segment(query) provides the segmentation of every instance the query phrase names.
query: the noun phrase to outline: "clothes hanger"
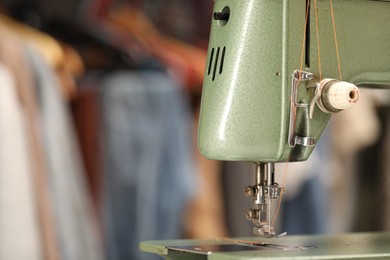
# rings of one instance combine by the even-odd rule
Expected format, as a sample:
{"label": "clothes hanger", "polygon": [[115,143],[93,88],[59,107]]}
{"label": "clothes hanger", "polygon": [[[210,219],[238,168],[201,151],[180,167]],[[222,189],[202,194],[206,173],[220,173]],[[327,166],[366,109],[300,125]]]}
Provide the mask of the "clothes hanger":
{"label": "clothes hanger", "polygon": [[[177,81],[182,85],[194,90],[199,91],[202,84],[206,57],[206,51],[168,36],[160,32],[146,15],[140,8],[142,0],[133,0],[124,4],[115,6],[116,2],[112,0],[95,0],[89,2],[89,7],[85,13],[88,14],[86,20],[90,21],[94,28],[102,28],[107,27],[111,31],[120,32],[121,37],[126,37],[130,36],[142,46],[143,53],[155,58],[163,64]],[[123,45],[131,50],[137,49],[137,46],[122,42]],[[97,21],[100,26],[95,26]]]}
{"label": "clothes hanger", "polygon": [[200,89],[203,79],[206,56],[206,51],[166,35],[157,29],[142,10],[128,5],[126,6],[121,6],[117,8],[113,8],[109,11],[107,19],[113,24],[125,29],[129,34],[133,35],[136,39],[144,44],[152,54],[154,56],[162,62],[171,71],[174,78],[175,78],[184,85],[193,90]]}
{"label": "clothes hanger", "polygon": [[[70,47],[66,47],[66,53],[65,50],[65,45],[61,45],[57,40],[50,36],[31,27],[21,23],[13,19],[2,13],[0,13],[0,26],[26,45],[36,50],[53,69],[56,73],[60,81],[61,91],[65,99],[68,100],[75,96],[76,92],[76,86],[74,80],[74,76],[78,73],[83,66],[81,60],[77,58],[77,54],[69,50]],[[70,63],[69,60],[78,60],[79,61]],[[72,52],[72,57],[68,56]],[[62,80],[66,79],[66,81]]]}
{"label": "clothes hanger", "polygon": [[[140,5],[140,1],[132,2],[131,8],[114,8],[113,0],[86,0],[80,1],[80,7],[78,13],[74,14],[66,13],[56,13],[60,10],[50,11],[52,0],[42,8],[43,1],[33,0],[35,4],[24,8],[25,12],[29,12],[28,8],[32,8],[33,15],[40,17],[42,24],[40,29],[60,40],[74,47],[80,53],[87,69],[114,69],[123,68],[127,69],[150,68],[151,61],[158,61],[151,64],[161,69],[158,63],[163,64],[176,80],[181,84],[193,90],[199,91],[202,84],[206,52],[201,49],[179,41],[160,32],[140,9],[135,7]],[[16,15],[23,20],[23,12]],[[12,9],[21,12],[22,8],[16,7]]]}
{"label": "clothes hanger", "polygon": [[51,66],[56,67],[63,62],[64,56],[63,50],[57,41],[53,38],[48,35],[41,32],[23,24],[5,15],[0,13],[0,20],[1,24],[9,30],[12,34],[38,51]]}
{"label": "clothes hanger", "polygon": [[105,70],[122,68],[125,69],[133,69],[142,68],[151,57],[147,50],[131,35],[126,32],[122,29],[113,27],[103,19],[100,14],[111,4],[111,0],[72,0],[60,4],[64,8],[59,8],[56,0],[33,0],[27,1],[21,0],[7,4],[6,8],[9,14],[17,20],[30,25],[75,48],[82,58],[87,69],[98,69]]}

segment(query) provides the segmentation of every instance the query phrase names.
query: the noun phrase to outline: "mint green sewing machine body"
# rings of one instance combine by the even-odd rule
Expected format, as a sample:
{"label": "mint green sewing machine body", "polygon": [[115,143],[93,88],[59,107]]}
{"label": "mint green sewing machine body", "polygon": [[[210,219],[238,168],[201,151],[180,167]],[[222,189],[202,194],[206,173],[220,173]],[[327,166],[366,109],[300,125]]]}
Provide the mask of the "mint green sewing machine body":
{"label": "mint green sewing machine body", "polygon": [[[265,258],[286,259],[290,256],[296,259],[310,259],[359,258],[376,257],[385,259],[390,257],[390,233],[343,236],[351,241],[359,240],[352,251],[348,249],[348,243],[340,245],[337,238],[308,237],[287,237],[279,239],[271,239],[285,234],[277,235],[272,227],[271,202],[278,198],[282,190],[274,180],[274,163],[304,161],[309,157],[329,121],[332,112],[343,110],[333,107],[324,109],[324,104],[330,103],[330,88],[339,84],[350,92],[343,92],[344,99],[355,102],[359,95],[358,87],[390,88],[390,1],[352,0],[333,0],[333,11],[329,0],[308,1],[304,0],[215,0],[213,17],[202,96],[198,138],[199,149],[204,156],[210,159],[255,162],[256,166],[255,185],[246,187],[245,194],[254,200],[255,208],[247,211],[247,218],[255,224],[253,232],[258,237],[246,240],[269,241],[276,244],[280,241],[318,241],[316,249],[272,252],[262,250],[257,252],[213,253],[207,256],[189,252],[185,253],[169,248],[173,246],[214,244],[218,242],[195,240],[141,242],[141,250],[162,255],[168,259],[208,259],[260,259]],[[341,68],[342,81],[326,79],[340,79],[339,64]],[[335,38],[338,46],[339,60],[337,56]],[[306,9],[309,15],[306,20]],[[334,24],[331,18],[334,13]]]}
{"label": "mint green sewing machine body", "polygon": [[[302,42],[306,32],[306,46],[304,46],[303,70],[314,73],[315,81],[319,81],[315,15],[313,0],[310,6],[309,30],[305,31],[306,0],[216,0],[213,12],[221,12],[228,7],[230,14],[228,21],[213,21],[212,25],[202,99],[199,132],[199,147],[202,154],[209,159],[260,162],[273,162],[302,161],[308,158],[314,147],[305,147],[297,145],[293,148],[288,144],[291,86],[291,76],[294,70],[300,69],[302,50]],[[390,83],[390,2],[359,0],[334,0],[334,13],[343,80],[358,84],[368,84],[382,85]],[[320,58],[323,78],[339,78],[337,59],[329,1],[317,0],[319,22]],[[315,108],[313,119],[309,120],[306,109],[298,109],[295,134],[313,137],[317,142],[331,116]],[[298,101],[309,103],[314,90],[307,91],[303,82],[299,88]],[[215,62],[217,49],[220,48],[219,59]],[[225,48],[222,66],[221,59],[223,48]]]}

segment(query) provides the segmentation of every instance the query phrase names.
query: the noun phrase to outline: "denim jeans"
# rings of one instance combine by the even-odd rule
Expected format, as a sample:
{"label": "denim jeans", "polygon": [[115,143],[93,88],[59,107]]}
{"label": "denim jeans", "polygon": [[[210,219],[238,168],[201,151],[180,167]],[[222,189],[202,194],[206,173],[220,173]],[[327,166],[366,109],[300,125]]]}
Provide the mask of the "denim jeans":
{"label": "denim jeans", "polygon": [[101,94],[103,113],[103,129],[105,168],[105,207],[106,235],[108,246],[108,259],[150,259],[154,256],[139,251],[138,246],[139,242],[145,240],[167,239],[178,238],[182,235],[182,213],[187,200],[195,189],[192,149],[191,118],[187,101],[183,93],[165,73],[156,71],[132,72],[118,71],[102,77]]}

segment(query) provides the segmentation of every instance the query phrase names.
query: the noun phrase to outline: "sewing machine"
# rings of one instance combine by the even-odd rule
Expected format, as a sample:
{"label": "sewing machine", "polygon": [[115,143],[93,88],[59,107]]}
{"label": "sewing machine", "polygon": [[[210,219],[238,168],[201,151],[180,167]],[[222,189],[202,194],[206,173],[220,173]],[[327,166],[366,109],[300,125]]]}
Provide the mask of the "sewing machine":
{"label": "sewing machine", "polygon": [[[254,184],[245,188],[245,194],[253,200],[255,206],[246,212],[246,217],[254,223],[253,233],[258,238],[249,238],[242,243],[235,241],[230,247],[232,251],[244,253],[234,255],[237,260],[239,256],[258,257],[283,256],[279,254],[270,254],[265,245],[284,251],[307,249],[303,255],[334,258],[338,254],[348,257],[376,256],[370,250],[348,251],[341,245],[336,243],[332,250],[325,253],[302,244],[291,246],[291,241],[308,241],[300,237],[289,237],[269,240],[286,234],[276,234],[272,222],[272,208],[283,190],[275,181],[274,164],[280,162],[293,162],[306,160],[312,152],[332,114],[342,111],[359,100],[359,87],[390,88],[390,22],[390,1],[350,0],[216,0],[214,9],[202,97],[199,127],[199,149],[204,156],[210,159],[254,162],[256,167]],[[173,246],[171,242],[166,243],[167,252],[181,252],[181,258],[185,252],[196,254],[198,247],[199,255],[218,256],[212,249],[204,249],[205,243],[199,241],[184,241]],[[390,246],[378,249],[382,245],[390,242],[390,234],[369,234],[367,240],[373,248],[377,247],[380,257],[390,257]],[[157,242],[142,243],[140,247],[149,252],[154,245],[162,252],[162,244]],[[257,240],[258,252],[244,250],[236,245],[252,245]],[[313,248],[320,248],[331,243],[332,238],[321,238]],[[348,238],[353,245],[356,237],[352,236]],[[218,243],[214,240],[206,243],[214,245]],[[219,243],[226,244],[226,240]]]}

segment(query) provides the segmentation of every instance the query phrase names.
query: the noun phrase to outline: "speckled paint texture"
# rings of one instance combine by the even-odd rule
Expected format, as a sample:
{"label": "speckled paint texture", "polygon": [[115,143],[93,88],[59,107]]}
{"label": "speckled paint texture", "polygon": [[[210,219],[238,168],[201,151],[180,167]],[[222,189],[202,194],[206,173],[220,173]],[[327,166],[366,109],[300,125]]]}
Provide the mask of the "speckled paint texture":
{"label": "speckled paint texture", "polygon": [[[199,130],[199,149],[204,156],[211,159],[270,162],[306,160],[313,149],[299,146],[291,149],[288,145],[288,135],[291,87],[291,73],[301,67],[301,48],[304,37],[306,0],[215,0],[214,12],[229,12],[230,16],[228,22],[213,20],[202,96]],[[390,2],[361,0],[336,0],[333,4],[343,80],[350,80],[354,83],[386,84],[390,83],[390,23],[385,22],[390,18]],[[323,78],[339,78],[329,1],[317,0],[320,47],[320,55]],[[296,135],[313,137],[318,141],[331,116],[315,108],[314,119],[309,119],[307,109],[297,109]],[[315,79],[307,84],[312,84],[319,81],[319,69],[314,6],[312,2],[309,23],[310,29],[307,35],[307,51],[302,64],[304,70],[314,73]],[[299,102],[309,102],[314,91],[306,89],[304,82],[299,85]]]}

